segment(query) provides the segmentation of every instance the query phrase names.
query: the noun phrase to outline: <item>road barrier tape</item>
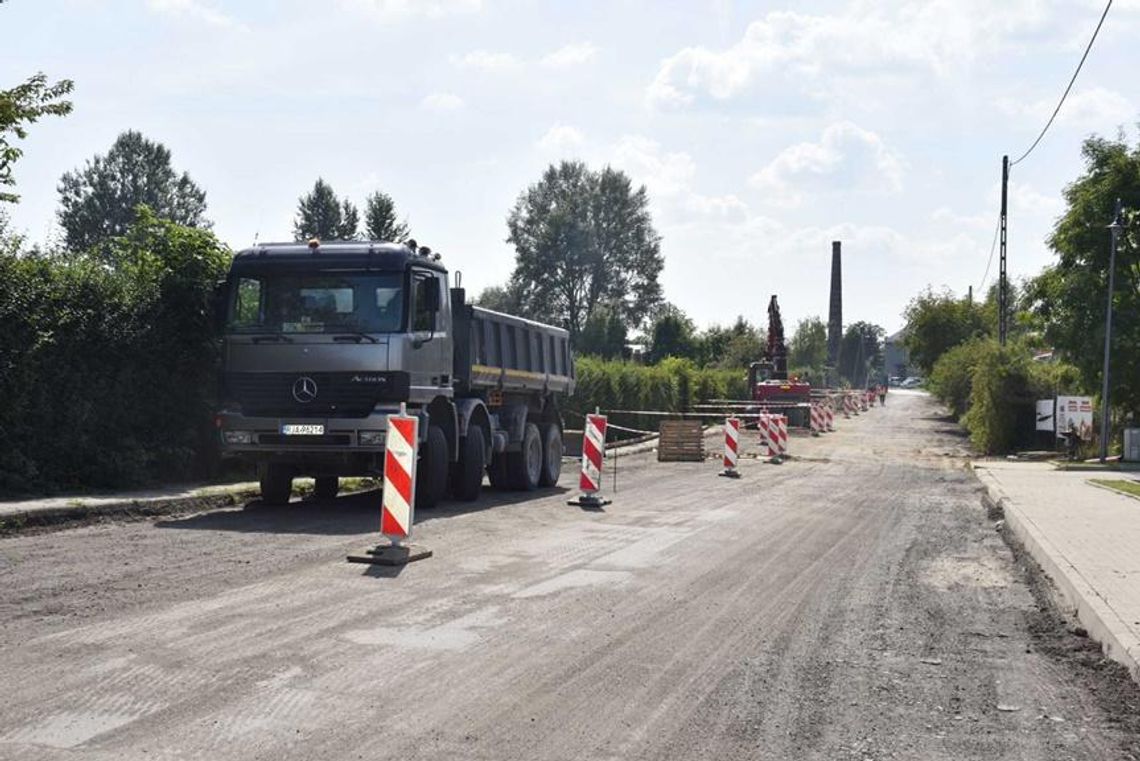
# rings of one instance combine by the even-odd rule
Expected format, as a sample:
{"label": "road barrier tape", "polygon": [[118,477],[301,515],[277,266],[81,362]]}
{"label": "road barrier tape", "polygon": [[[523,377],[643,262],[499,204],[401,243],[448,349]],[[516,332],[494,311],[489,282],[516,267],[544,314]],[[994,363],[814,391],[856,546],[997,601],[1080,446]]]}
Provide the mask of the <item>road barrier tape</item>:
{"label": "road barrier tape", "polygon": [[395,544],[410,537],[414,516],[415,483],[418,437],[418,417],[402,415],[389,415],[385,446],[385,457],[382,498],[381,532]]}
{"label": "road barrier tape", "polygon": [[724,469],[722,475],[738,478],[739,474],[736,468],[739,456],[740,438],[740,419],[736,417],[727,417],[724,425],[725,439],[725,449],[723,463]]}

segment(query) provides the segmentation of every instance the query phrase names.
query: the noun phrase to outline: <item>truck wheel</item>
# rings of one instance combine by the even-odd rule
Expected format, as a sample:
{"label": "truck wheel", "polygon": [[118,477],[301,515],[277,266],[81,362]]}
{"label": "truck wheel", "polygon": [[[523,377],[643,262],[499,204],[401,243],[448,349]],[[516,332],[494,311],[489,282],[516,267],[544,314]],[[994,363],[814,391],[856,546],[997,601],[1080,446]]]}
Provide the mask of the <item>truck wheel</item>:
{"label": "truck wheel", "polygon": [[423,444],[417,470],[415,500],[417,509],[430,509],[436,506],[443,497],[447,486],[449,467],[448,449],[445,434],[440,426],[431,425],[428,429],[427,441]]}
{"label": "truck wheel", "polygon": [[291,495],[293,475],[291,467],[285,465],[270,463],[263,467],[259,475],[262,502],[267,505],[284,505],[288,503]]}
{"label": "truck wheel", "polygon": [[471,425],[462,441],[458,463],[455,464],[452,476],[452,490],[457,499],[468,502],[477,500],[480,494],[483,478],[486,446],[482,429],[475,425]]}
{"label": "truck wheel", "polygon": [[336,498],[339,488],[339,479],[334,475],[329,477],[319,477],[315,478],[314,495],[316,499],[323,501],[330,501]]}
{"label": "truck wheel", "polygon": [[563,452],[563,445],[561,429],[555,424],[546,424],[541,429],[542,435],[543,453],[542,464],[539,481],[539,485],[543,487],[551,487],[556,486],[559,479],[561,469]]}
{"label": "truck wheel", "polygon": [[538,487],[541,474],[543,458],[543,451],[542,440],[537,426],[533,423],[526,423],[522,444],[520,451],[508,453],[506,461],[509,484],[512,489],[523,491],[533,491]]}

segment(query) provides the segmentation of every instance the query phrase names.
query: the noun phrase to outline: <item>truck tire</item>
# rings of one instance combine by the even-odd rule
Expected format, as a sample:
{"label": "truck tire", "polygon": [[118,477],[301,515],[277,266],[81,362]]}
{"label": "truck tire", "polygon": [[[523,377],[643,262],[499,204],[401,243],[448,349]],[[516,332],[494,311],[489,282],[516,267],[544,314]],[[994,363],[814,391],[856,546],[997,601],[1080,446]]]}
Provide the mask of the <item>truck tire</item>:
{"label": "truck tire", "polygon": [[318,477],[314,479],[314,496],[317,500],[326,501],[330,501],[335,499],[339,490],[339,478],[335,476],[329,476],[327,477]]}
{"label": "truck tire", "polygon": [[291,495],[293,475],[292,469],[288,465],[271,463],[262,467],[259,474],[261,497],[263,504],[270,505],[284,505],[288,503]]}
{"label": "truck tire", "polygon": [[537,425],[528,422],[525,426],[520,452],[509,452],[506,459],[507,473],[510,488],[520,491],[532,491],[537,489],[541,475],[543,456],[542,439]]}
{"label": "truck tire", "polygon": [[469,427],[467,435],[461,440],[459,459],[452,472],[452,490],[458,500],[468,502],[477,500],[480,494],[484,474],[486,445],[482,429],[475,425]]}
{"label": "truck tire", "polygon": [[539,481],[539,485],[543,487],[551,487],[556,486],[560,476],[563,452],[562,432],[557,424],[546,424],[541,427],[542,441],[542,464]]}
{"label": "truck tire", "polygon": [[415,502],[417,509],[430,509],[435,507],[442,499],[446,491],[448,481],[449,465],[448,449],[445,435],[441,427],[434,425],[429,425],[427,439],[423,444],[417,469]]}

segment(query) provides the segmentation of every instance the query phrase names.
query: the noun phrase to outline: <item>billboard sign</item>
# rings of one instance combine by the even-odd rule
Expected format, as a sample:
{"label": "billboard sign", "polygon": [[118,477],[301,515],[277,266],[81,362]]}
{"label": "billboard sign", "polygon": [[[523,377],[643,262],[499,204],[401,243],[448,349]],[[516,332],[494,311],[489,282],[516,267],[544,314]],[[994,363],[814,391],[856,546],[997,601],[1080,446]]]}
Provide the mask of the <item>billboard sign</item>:
{"label": "billboard sign", "polygon": [[1036,431],[1047,431],[1051,432],[1055,430],[1054,399],[1047,399],[1036,401]]}
{"label": "billboard sign", "polygon": [[1064,436],[1068,431],[1072,430],[1076,432],[1081,440],[1088,441],[1093,438],[1093,408],[1091,396],[1058,396],[1056,400],[1056,431],[1058,436]]}

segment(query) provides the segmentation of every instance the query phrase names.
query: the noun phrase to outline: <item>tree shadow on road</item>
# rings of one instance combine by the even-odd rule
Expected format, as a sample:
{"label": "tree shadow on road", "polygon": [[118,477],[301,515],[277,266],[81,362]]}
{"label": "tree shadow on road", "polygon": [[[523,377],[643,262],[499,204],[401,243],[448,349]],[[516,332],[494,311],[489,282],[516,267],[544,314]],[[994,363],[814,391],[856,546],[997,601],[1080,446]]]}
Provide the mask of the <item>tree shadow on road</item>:
{"label": "tree shadow on road", "polygon": [[[381,491],[376,489],[329,500],[307,499],[294,501],[285,506],[269,506],[257,498],[236,509],[225,509],[155,522],[157,528],[249,533],[337,535],[346,536],[379,532]],[[434,509],[416,511],[417,525],[531,500],[564,497],[570,490],[564,486],[533,492],[514,492],[485,489],[479,500],[472,502],[444,501]]]}

